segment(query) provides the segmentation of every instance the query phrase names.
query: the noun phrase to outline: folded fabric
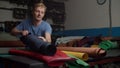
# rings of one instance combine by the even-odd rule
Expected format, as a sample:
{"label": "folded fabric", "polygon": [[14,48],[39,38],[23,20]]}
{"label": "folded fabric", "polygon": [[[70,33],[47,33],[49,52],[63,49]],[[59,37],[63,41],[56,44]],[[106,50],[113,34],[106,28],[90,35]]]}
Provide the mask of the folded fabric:
{"label": "folded fabric", "polygon": [[106,51],[100,48],[96,48],[84,47],[57,47],[57,49],[67,51],[79,52],[86,53],[90,56],[88,57],[92,57],[96,58],[101,57],[106,55]]}
{"label": "folded fabric", "polygon": [[65,62],[67,63],[65,64],[67,64],[69,68],[90,68],[89,64],[82,60],[72,55],[67,55],[69,56],[76,59],[76,61]]}
{"label": "folded fabric", "polygon": [[105,50],[109,50],[110,49],[119,47],[120,46],[116,43],[118,42],[112,42],[109,40],[106,40],[102,41],[99,45],[99,47]]}
{"label": "folded fabric", "polygon": [[10,49],[9,52],[9,54],[18,55],[24,56],[34,59],[41,60],[48,64],[49,66],[53,66],[54,67],[63,65],[65,62],[70,61],[74,61],[75,59],[68,56],[64,53],[59,50],[57,50],[56,54],[53,56],[49,56],[43,55],[39,53],[25,50],[24,50]]}
{"label": "folded fabric", "polygon": [[82,60],[88,60],[88,54],[84,53],[77,52],[67,51],[61,51],[67,54],[68,55],[72,55]]}
{"label": "folded fabric", "polygon": [[[85,37],[83,38],[79,41],[77,41],[77,46],[80,47],[87,45],[85,44],[89,44],[87,43],[91,40],[90,39],[89,37]],[[88,46],[89,46],[90,45],[88,45]]]}
{"label": "folded fabric", "polygon": [[77,42],[77,46],[80,47],[84,46],[85,47],[89,47],[93,44],[97,45],[98,44],[101,42],[101,35],[102,37],[101,33],[100,35],[94,37],[86,36],[80,40],[78,41]]}

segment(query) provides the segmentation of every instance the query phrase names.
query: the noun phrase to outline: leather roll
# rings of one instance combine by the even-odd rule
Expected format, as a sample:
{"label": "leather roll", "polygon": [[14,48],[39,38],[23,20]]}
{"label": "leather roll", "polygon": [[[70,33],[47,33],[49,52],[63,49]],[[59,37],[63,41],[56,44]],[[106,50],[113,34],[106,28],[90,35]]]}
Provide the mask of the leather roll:
{"label": "leather roll", "polygon": [[67,51],[61,51],[69,55],[72,55],[82,60],[88,60],[88,54],[84,53],[77,52]]}
{"label": "leather roll", "polygon": [[86,53],[90,56],[88,57],[92,57],[96,58],[101,57],[106,55],[106,51],[100,48],[96,48],[84,47],[57,47],[57,49],[67,51],[79,52]]}

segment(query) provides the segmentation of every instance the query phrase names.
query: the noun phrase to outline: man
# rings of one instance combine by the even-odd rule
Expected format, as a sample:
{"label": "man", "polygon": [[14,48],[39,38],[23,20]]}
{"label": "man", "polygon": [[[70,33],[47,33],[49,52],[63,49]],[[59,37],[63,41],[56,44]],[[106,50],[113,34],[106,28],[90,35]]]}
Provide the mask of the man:
{"label": "man", "polygon": [[[37,3],[33,6],[32,13],[32,18],[28,19],[25,20],[18,25],[14,28],[13,28],[11,32],[13,36],[14,35],[20,37],[22,42],[28,46],[26,47],[28,47],[33,50],[35,51],[39,51],[39,49],[41,53],[42,47],[45,46],[46,46],[50,45],[51,41],[52,43],[51,38],[52,29],[50,25],[51,24],[49,24],[45,21],[42,20],[45,14],[46,10],[46,6],[42,3]],[[55,50],[55,48],[53,45],[52,47],[55,52],[54,48]],[[34,44],[31,43],[35,42],[34,43]],[[45,49],[47,47],[43,48]],[[36,46],[33,46],[34,45]]]}

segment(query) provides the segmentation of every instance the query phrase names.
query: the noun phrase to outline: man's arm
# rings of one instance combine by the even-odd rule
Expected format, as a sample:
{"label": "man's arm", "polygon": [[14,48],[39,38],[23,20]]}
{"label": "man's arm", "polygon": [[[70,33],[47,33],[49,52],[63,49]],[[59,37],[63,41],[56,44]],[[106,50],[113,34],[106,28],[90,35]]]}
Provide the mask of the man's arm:
{"label": "man's arm", "polygon": [[45,34],[45,38],[47,42],[51,43],[52,42],[51,38],[51,34],[47,32]]}
{"label": "man's arm", "polygon": [[11,30],[11,34],[15,36],[20,35],[25,36],[29,34],[28,30],[25,30],[21,31],[15,28],[14,28]]}
{"label": "man's arm", "polygon": [[15,36],[21,34],[23,32],[19,30],[14,27],[11,31],[11,34]]}
{"label": "man's arm", "polygon": [[51,43],[52,42],[51,39],[51,34],[49,33],[45,33],[45,37],[39,36],[38,38],[42,39],[43,41]]}

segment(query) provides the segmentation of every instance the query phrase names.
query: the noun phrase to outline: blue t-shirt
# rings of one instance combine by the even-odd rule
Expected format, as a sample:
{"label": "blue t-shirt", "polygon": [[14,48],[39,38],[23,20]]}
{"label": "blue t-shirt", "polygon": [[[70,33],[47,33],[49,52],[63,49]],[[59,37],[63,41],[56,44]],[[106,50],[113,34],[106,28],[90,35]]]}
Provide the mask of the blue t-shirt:
{"label": "blue t-shirt", "polygon": [[17,24],[16,28],[21,31],[24,30],[29,30],[27,31],[33,35],[39,36],[43,36],[43,38],[46,32],[47,32],[51,34],[52,33],[52,29],[49,23],[45,21],[42,20],[41,24],[37,26],[34,26],[32,22],[32,20],[28,19],[27,19],[23,21],[18,25]]}

